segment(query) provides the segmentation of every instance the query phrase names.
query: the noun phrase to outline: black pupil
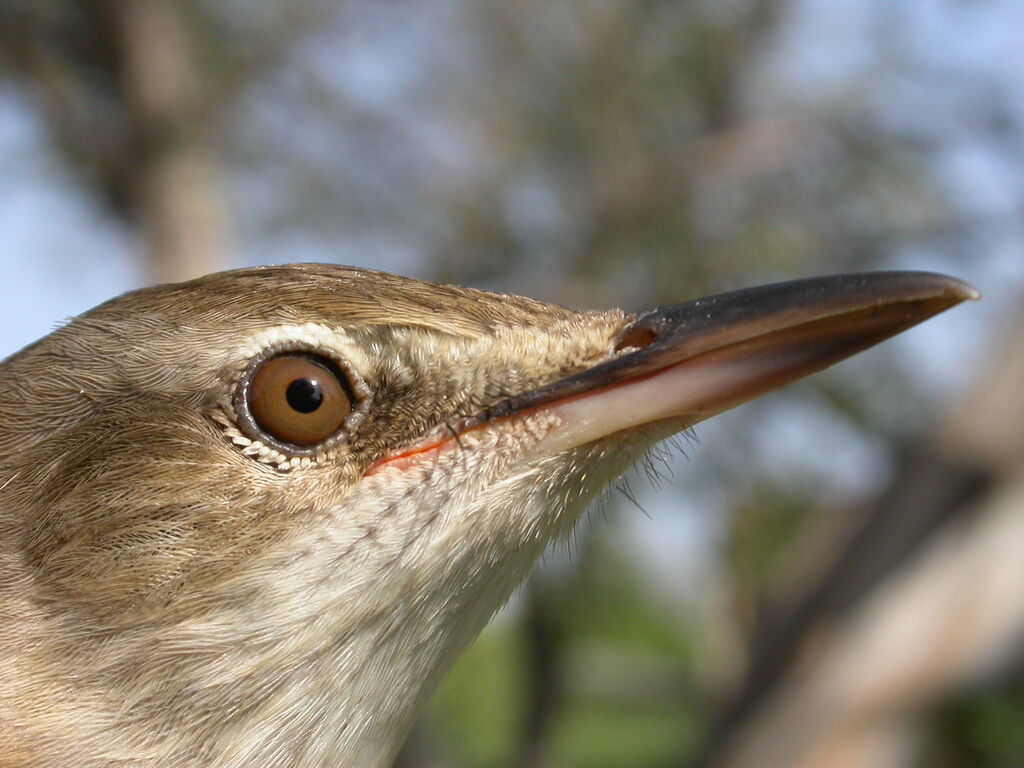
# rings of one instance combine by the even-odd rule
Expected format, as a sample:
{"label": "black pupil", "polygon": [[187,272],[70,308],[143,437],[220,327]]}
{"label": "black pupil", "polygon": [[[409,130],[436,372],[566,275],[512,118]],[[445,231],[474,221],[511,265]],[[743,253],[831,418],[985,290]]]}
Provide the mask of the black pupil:
{"label": "black pupil", "polygon": [[323,392],[321,386],[315,379],[307,378],[301,378],[293,381],[288,385],[286,392],[286,399],[289,405],[296,411],[302,413],[310,413],[316,410],[321,406],[323,399]]}

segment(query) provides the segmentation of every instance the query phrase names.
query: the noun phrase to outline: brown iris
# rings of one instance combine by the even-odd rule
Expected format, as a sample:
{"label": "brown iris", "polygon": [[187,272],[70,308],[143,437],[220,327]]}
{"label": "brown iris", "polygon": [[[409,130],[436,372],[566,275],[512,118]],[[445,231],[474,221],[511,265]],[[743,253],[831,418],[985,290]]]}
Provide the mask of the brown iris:
{"label": "brown iris", "polygon": [[304,447],[314,445],[328,439],[340,429],[351,409],[353,400],[348,385],[340,371],[328,360],[310,354],[290,353],[275,356],[262,363],[252,376],[248,393],[250,413],[259,428],[281,442]]}

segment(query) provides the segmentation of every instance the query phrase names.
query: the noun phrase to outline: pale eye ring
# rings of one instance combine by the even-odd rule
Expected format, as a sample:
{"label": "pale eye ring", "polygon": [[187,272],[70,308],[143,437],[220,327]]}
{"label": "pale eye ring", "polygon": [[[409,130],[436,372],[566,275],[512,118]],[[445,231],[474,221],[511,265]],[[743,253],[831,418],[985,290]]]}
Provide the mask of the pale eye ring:
{"label": "pale eye ring", "polygon": [[346,439],[346,429],[361,412],[361,399],[357,393],[360,381],[354,386],[350,373],[329,356],[305,349],[269,349],[251,361],[236,390],[234,404],[241,428],[251,437],[291,455],[315,455]]}

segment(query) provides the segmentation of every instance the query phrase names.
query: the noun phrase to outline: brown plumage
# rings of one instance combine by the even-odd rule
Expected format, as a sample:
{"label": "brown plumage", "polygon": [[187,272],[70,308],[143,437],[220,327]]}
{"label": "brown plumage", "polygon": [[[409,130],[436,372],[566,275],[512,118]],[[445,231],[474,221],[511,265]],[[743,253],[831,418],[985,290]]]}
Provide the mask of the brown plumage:
{"label": "brown plumage", "polygon": [[[452,661],[520,582],[548,542],[567,531],[587,502],[656,440],[738,401],[813,371],[972,295],[964,285],[936,276],[868,281],[859,293],[837,283],[811,298],[794,337],[789,298],[757,313],[758,329],[694,352],[693,339],[715,335],[700,326],[684,343],[672,335],[686,323],[670,312],[642,317],[637,325],[621,311],[579,312],[538,302],[341,267],[303,265],[238,271],[130,293],[88,312],[3,363],[0,374],[0,767],[387,766],[419,708]],[[752,387],[749,373],[741,388],[632,422],[617,405],[615,425],[574,432],[575,410],[615,384],[618,398],[637,380],[651,381],[693,359],[730,362],[770,344],[793,350],[808,330],[832,344]],[[251,415],[252,375],[282,353],[313,361],[342,382],[344,422],[320,442],[293,445]]]}

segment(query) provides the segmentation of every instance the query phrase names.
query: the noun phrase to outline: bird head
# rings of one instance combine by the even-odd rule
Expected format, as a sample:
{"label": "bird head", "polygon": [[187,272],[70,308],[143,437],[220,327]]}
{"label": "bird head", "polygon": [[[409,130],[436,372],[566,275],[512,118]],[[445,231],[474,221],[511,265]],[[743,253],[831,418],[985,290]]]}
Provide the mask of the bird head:
{"label": "bird head", "polygon": [[568,532],[588,502],[659,440],[716,413],[838,361],[975,294],[951,278],[921,273],[883,273],[815,279],[726,294],[634,316],[618,311],[582,312],[523,299],[335,266],[302,265],[236,271],[130,293],[82,315],[0,365],[0,660],[9,671],[0,700],[0,736],[14,745],[15,765],[150,766],[384,766],[392,758],[417,711],[451,663],[519,584],[548,544]]}

